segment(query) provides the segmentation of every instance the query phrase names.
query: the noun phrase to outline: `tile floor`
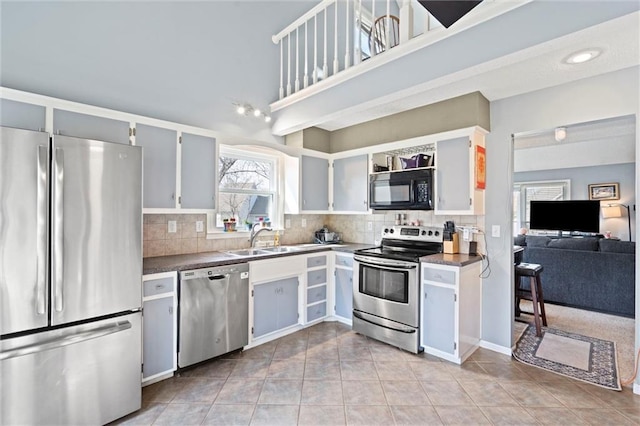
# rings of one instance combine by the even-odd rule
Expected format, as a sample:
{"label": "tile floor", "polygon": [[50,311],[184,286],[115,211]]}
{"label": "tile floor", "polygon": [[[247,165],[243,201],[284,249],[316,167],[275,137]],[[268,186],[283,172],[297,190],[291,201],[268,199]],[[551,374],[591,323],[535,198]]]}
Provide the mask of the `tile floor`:
{"label": "tile floor", "polygon": [[249,350],[228,355],[184,371],[178,376],[143,388],[143,409],[122,419],[117,423],[143,425],[356,425],[525,424],[572,424],[623,425],[640,424],[640,395],[634,395],[629,387],[617,392],[578,382],[519,363],[508,356],[482,349],[477,350],[462,367],[425,354],[414,355],[357,334],[341,323],[325,322]]}

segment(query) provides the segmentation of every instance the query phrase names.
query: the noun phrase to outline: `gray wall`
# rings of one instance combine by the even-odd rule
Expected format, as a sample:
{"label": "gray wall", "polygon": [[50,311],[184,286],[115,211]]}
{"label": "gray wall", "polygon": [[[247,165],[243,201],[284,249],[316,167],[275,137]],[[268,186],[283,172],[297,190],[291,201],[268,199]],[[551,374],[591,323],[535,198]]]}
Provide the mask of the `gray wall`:
{"label": "gray wall", "polygon": [[[550,170],[514,173],[514,182],[527,182],[570,179],[571,200],[588,200],[588,184],[615,182],[619,183],[620,199],[613,201],[604,201],[600,204],[619,203],[631,206],[631,213],[632,237],[635,232],[635,221],[633,207],[635,203],[635,163],[623,164]],[[629,235],[627,217],[606,219],[600,218],[600,229],[602,233],[607,230],[612,232],[612,235],[628,241]]]}
{"label": "gray wall", "polygon": [[[492,102],[491,107],[491,131],[486,140],[487,153],[486,228],[490,230],[492,225],[500,225],[503,232],[500,238],[487,237],[488,251],[491,262],[491,274],[483,282],[483,339],[490,344],[506,348],[511,347],[513,307],[512,292],[512,238],[510,230],[511,224],[513,148],[511,134],[557,127],[567,123],[578,123],[631,114],[636,115],[636,141],[638,140],[639,86],[639,67],[628,69]],[[640,278],[638,259],[636,257],[636,281]],[[638,198],[638,177],[636,172],[635,198]],[[636,301],[640,291],[636,290]],[[636,151],[636,163],[639,158]]]}

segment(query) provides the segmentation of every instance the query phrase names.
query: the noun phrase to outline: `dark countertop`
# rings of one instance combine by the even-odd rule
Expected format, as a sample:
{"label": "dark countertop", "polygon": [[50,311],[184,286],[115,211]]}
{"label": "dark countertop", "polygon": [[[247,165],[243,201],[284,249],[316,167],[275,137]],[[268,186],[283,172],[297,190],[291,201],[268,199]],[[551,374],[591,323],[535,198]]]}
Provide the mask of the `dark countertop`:
{"label": "dark countertop", "polygon": [[353,253],[355,250],[373,247],[373,245],[349,243],[343,243],[339,245],[329,244],[325,245],[319,244],[312,245],[308,244],[297,245],[301,249],[292,252],[261,254],[259,255],[239,256],[233,255],[220,251],[153,257],[143,258],[143,275],[156,273],[187,270],[220,266],[243,263],[256,260],[269,259],[279,257],[297,255],[330,250],[349,253]]}
{"label": "dark countertop", "polygon": [[440,253],[421,257],[419,261],[426,263],[438,264],[445,265],[461,267],[481,261],[482,257],[478,255],[460,254],[451,254]]}

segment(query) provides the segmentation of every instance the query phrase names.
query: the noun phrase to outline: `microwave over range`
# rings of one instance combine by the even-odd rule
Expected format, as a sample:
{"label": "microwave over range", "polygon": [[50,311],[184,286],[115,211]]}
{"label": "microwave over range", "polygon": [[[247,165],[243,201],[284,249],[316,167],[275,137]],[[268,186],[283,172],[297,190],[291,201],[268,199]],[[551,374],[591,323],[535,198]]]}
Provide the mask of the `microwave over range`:
{"label": "microwave over range", "polygon": [[378,210],[433,210],[433,169],[421,169],[419,170],[412,170],[371,174],[369,181],[369,205],[371,209]]}

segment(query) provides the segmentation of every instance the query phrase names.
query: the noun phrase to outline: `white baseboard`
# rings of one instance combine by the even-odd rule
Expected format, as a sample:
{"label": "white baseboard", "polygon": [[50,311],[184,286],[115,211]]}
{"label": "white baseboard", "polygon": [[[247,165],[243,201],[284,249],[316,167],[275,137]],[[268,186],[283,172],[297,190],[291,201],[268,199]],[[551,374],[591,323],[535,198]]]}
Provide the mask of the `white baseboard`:
{"label": "white baseboard", "polygon": [[505,355],[511,356],[512,354],[512,348],[498,345],[482,340],[481,340],[479,346],[485,349],[491,350]]}
{"label": "white baseboard", "polygon": [[634,383],[633,386],[633,393],[636,394],[640,394],[640,385],[636,383]]}

